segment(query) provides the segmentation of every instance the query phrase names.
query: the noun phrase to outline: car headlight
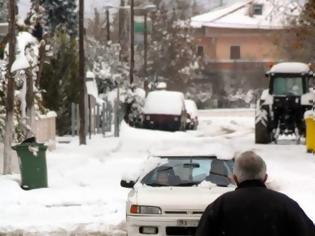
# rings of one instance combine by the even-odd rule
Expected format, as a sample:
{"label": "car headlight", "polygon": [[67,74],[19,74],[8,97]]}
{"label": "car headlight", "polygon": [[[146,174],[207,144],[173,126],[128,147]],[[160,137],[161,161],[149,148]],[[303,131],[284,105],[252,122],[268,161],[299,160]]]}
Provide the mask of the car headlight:
{"label": "car headlight", "polygon": [[162,212],[160,208],[155,206],[147,206],[135,205],[131,205],[130,209],[130,213],[135,214],[161,214]]}

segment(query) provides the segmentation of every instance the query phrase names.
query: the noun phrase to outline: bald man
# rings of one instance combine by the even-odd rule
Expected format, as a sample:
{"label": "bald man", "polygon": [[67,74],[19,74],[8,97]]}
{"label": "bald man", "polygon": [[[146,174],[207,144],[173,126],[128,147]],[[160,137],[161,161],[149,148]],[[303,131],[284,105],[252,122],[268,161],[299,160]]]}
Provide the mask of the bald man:
{"label": "bald man", "polygon": [[222,195],[207,207],[201,218],[196,232],[196,236],[277,236],[315,236],[315,228],[314,224],[295,201],[283,194],[266,188],[265,183],[267,178],[266,165],[263,159],[252,151],[248,151],[241,154],[235,161],[233,173],[233,177],[237,185],[236,191],[226,193]]}

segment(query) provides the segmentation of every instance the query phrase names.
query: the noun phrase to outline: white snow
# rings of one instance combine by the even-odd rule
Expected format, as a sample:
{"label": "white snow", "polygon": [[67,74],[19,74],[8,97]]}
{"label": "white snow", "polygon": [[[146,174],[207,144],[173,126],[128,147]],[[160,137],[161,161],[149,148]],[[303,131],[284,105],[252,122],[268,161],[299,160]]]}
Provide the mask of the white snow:
{"label": "white snow", "polygon": [[87,94],[93,96],[96,100],[98,97],[98,90],[96,82],[94,73],[90,71],[87,71],[86,74],[86,80],[85,85],[86,83]]}
{"label": "white snow", "polygon": [[273,66],[272,67],[269,72],[270,73],[306,73],[310,71],[310,66],[304,63],[296,62],[282,62],[284,63],[279,63]]}
{"label": "white snow", "polygon": [[[47,153],[48,178],[49,188],[25,191],[20,188],[20,176],[16,174],[12,175],[0,176],[0,207],[0,233],[24,231],[23,232],[36,235],[68,235],[76,233],[82,234],[86,232],[97,234],[120,235],[125,235],[125,203],[129,189],[120,188],[119,183],[122,177],[133,179],[140,173],[151,167],[144,164],[149,156],[160,154],[181,153],[197,153],[218,154],[222,158],[229,158],[245,150],[254,150],[266,160],[269,177],[268,186],[286,194],[298,202],[310,218],[315,222],[315,206],[314,202],[315,188],[315,156],[306,152],[306,147],[289,141],[279,141],[279,144],[259,145],[254,145],[254,109],[224,110],[213,110],[199,111],[199,120],[200,124],[197,131],[181,132],[170,132],[146,130],[132,128],[123,122],[121,129],[121,138],[114,138],[110,133],[104,138],[98,135],[87,140],[88,145],[79,147],[77,138],[67,137],[71,144],[58,143],[56,150]],[[157,163],[151,162],[152,166]]]}
{"label": "white snow", "polygon": [[154,91],[149,93],[146,99],[143,111],[144,111],[145,114],[161,114],[176,115],[180,115],[183,110],[184,104],[184,97],[182,93],[173,91]]}
{"label": "white snow", "polygon": [[12,65],[11,70],[11,72],[14,72],[18,70],[22,70],[30,67],[31,66],[29,60],[26,55],[25,53],[25,49],[27,45],[31,44],[33,45],[37,45],[38,43],[37,39],[30,34],[30,33],[21,31],[23,32],[19,32],[16,39],[17,41],[17,45],[16,49],[17,51],[16,58]]}
{"label": "white snow", "polygon": [[185,99],[185,105],[187,113],[191,115],[191,118],[194,118],[198,116],[198,110],[196,104],[193,100],[187,99]]}
{"label": "white snow", "polygon": [[[287,26],[290,18],[297,16],[301,10],[301,6],[296,2],[291,2],[287,0],[281,0],[276,2],[267,0],[262,1],[260,0],[244,0],[239,2],[225,6],[220,7],[209,12],[201,15],[196,16],[191,18],[191,26],[197,28],[205,26],[207,27],[226,28],[254,29],[281,29]],[[258,15],[250,14],[250,9],[254,4],[263,4],[263,11],[262,15]]]}

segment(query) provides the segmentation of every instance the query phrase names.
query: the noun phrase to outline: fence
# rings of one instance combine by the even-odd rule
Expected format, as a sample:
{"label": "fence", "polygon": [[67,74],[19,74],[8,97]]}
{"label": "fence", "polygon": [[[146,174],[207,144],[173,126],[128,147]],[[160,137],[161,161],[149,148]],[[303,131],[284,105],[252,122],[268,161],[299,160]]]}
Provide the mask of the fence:
{"label": "fence", "polygon": [[52,150],[56,148],[56,116],[55,112],[49,112],[48,114],[44,116],[40,116],[35,122],[35,135],[37,142],[41,143],[45,143],[48,147],[49,150]]}
{"label": "fence", "polygon": [[[111,103],[106,100],[100,105],[89,95],[88,104],[88,109],[86,110],[85,125],[86,123],[85,131],[89,134],[90,138],[92,134],[103,134],[105,137],[105,133],[111,131],[113,116],[113,109]],[[79,134],[80,120],[79,115],[79,105],[72,103],[71,106],[71,135],[73,136]]]}

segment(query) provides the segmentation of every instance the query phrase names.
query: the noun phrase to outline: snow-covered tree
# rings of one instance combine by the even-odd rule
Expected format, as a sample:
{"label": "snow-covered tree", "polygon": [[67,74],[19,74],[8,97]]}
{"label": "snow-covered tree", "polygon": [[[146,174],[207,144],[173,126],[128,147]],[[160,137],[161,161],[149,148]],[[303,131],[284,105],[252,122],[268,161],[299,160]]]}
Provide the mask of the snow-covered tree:
{"label": "snow-covered tree", "polygon": [[[46,12],[45,17],[46,22],[46,26],[48,27],[47,31],[53,34],[56,32],[57,28],[62,27],[66,30],[66,32],[73,36],[77,34],[78,30],[77,23],[78,23],[77,10],[77,1],[75,0],[40,0],[40,4],[42,5]],[[37,0],[32,0],[33,2]]]}
{"label": "snow-covered tree", "polygon": [[170,12],[164,9],[160,9],[152,14],[151,15],[153,26],[151,37],[151,41],[148,54],[149,58],[148,62],[149,66],[148,71],[151,76],[151,82],[155,78],[165,78],[168,84],[169,89],[184,90],[189,80],[193,77],[195,72],[199,69],[199,66],[194,44],[193,44],[191,32],[187,22],[183,21],[179,21],[175,10]]}
{"label": "snow-covered tree", "polygon": [[0,22],[5,22],[7,21],[8,13],[7,0],[0,0]]}
{"label": "snow-covered tree", "polygon": [[79,94],[78,67],[78,49],[76,40],[70,36],[63,30],[58,30],[55,34],[52,40],[52,54],[50,58],[49,63],[45,63],[43,70],[43,75],[40,81],[40,89],[42,90],[43,102],[44,107],[56,111],[57,115],[56,125],[58,135],[62,135],[70,133],[71,123],[71,103],[78,103]]}

